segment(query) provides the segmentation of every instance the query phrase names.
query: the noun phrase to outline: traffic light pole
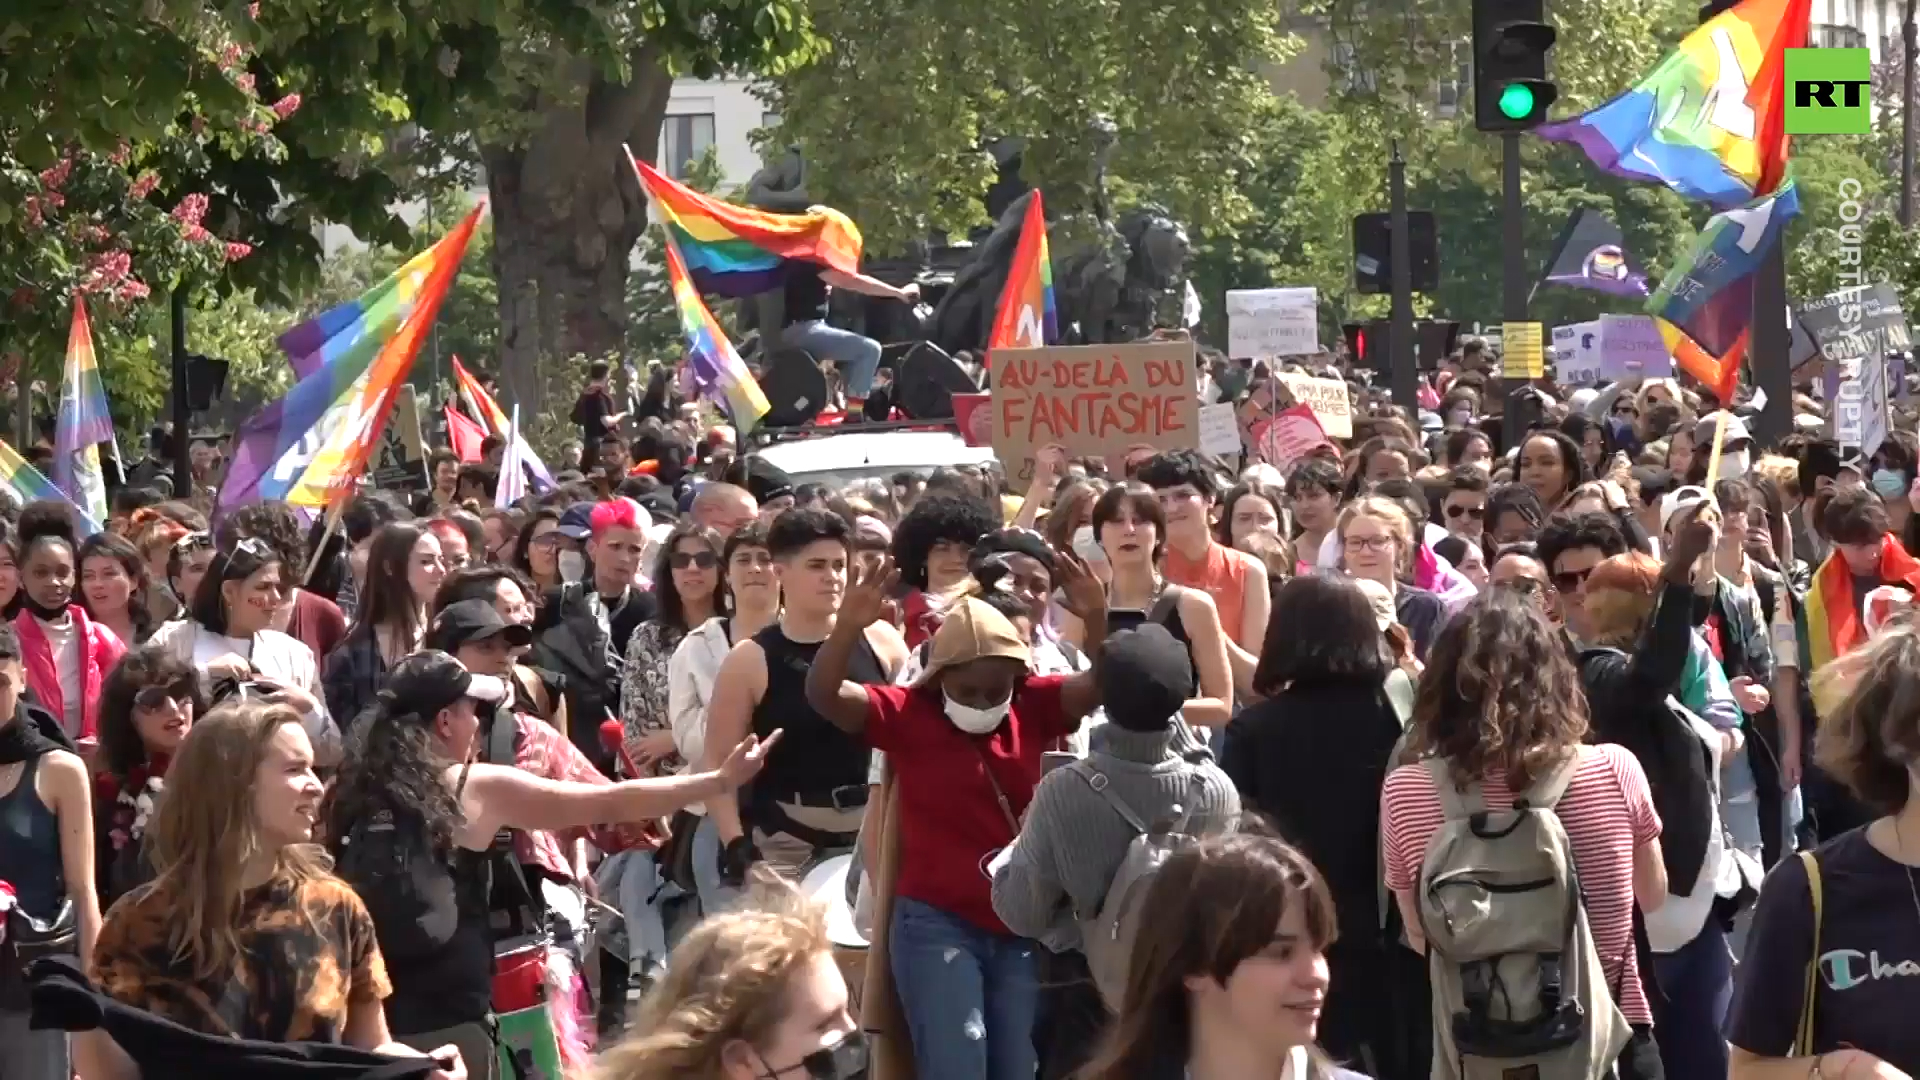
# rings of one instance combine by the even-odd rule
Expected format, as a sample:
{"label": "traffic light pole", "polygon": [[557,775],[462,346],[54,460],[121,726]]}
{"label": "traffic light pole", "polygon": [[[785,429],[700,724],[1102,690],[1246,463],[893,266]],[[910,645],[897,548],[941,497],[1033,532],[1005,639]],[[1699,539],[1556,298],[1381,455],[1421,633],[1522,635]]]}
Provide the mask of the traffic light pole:
{"label": "traffic light pole", "polygon": [[[1502,200],[1503,290],[1502,316],[1505,322],[1524,322],[1527,318],[1529,286],[1524,237],[1524,207],[1522,198],[1520,133],[1516,131],[1502,132]],[[1516,447],[1522,434],[1520,410],[1514,407],[1513,394],[1522,384],[1503,380],[1506,399],[1504,410],[1504,441],[1507,448]]]}
{"label": "traffic light pole", "polygon": [[1392,143],[1389,166],[1390,260],[1390,311],[1388,343],[1392,396],[1395,405],[1417,421],[1418,409],[1418,380],[1415,357],[1413,317],[1411,299],[1411,256],[1404,162],[1395,139]]}

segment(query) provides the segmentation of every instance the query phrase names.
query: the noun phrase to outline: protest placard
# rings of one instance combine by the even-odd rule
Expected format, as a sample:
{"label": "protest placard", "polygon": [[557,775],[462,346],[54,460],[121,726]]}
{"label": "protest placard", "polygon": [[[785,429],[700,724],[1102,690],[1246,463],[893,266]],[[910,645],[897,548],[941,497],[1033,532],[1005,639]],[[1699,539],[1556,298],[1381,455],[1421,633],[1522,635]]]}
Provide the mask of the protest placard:
{"label": "protest placard", "polygon": [[1505,379],[1534,379],[1544,376],[1543,326],[1537,322],[1509,322],[1502,324],[1502,374]]}
{"label": "protest placard", "polygon": [[1242,442],[1233,404],[1229,402],[1201,406],[1198,412],[1199,436],[1199,449],[1204,453],[1226,457],[1242,454]]}
{"label": "protest placard", "polygon": [[1318,352],[1317,289],[1310,287],[1229,290],[1226,295],[1228,322],[1228,354],[1235,358],[1265,359],[1274,357],[1311,355]]}
{"label": "protest placard", "polygon": [[431,479],[427,471],[427,457],[422,436],[414,387],[403,383],[397,389],[394,404],[374,456],[370,471],[372,480],[377,487],[398,490],[422,491],[429,490]]}
{"label": "protest placard", "polygon": [[1305,405],[1294,405],[1255,425],[1255,451],[1259,458],[1284,471],[1296,461],[1319,448],[1330,444],[1326,434],[1313,411]]}
{"label": "protest placard", "polygon": [[1600,326],[1598,319],[1579,323],[1553,327],[1555,379],[1564,386],[1575,387],[1596,385],[1600,377],[1600,355],[1599,348]]}
{"label": "protest placard", "polygon": [[1600,357],[1600,379],[1608,381],[1619,380],[1636,374],[1646,378],[1672,377],[1673,372],[1672,359],[1661,334],[1652,317],[1644,314],[1604,314],[1599,317]]}
{"label": "protest placard", "polygon": [[1800,309],[1801,321],[1811,333],[1824,357],[1830,361],[1852,360],[1870,356],[1884,356],[1890,352],[1909,348],[1911,344],[1908,325],[1897,290],[1889,283],[1881,283],[1864,289],[1843,289],[1803,304]]}
{"label": "protest placard", "polygon": [[1059,442],[1071,456],[1100,456],[1117,463],[1130,445],[1145,444],[1158,449],[1198,449],[1200,436],[1194,346],[1190,340],[1131,344],[995,350],[991,392],[993,446],[1011,481],[1020,486],[1031,481],[1036,449]]}
{"label": "protest placard", "polygon": [[1276,376],[1296,402],[1310,407],[1325,433],[1332,438],[1343,439],[1352,437],[1351,407],[1346,382],[1336,379],[1323,379],[1294,374],[1283,373]]}

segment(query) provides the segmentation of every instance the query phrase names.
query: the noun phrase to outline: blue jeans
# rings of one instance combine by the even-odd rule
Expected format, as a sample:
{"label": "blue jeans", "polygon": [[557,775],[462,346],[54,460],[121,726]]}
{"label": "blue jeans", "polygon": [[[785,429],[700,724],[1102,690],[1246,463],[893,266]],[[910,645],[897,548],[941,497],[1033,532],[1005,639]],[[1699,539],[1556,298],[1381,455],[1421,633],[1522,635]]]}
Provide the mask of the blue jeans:
{"label": "blue jeans", "polygon": [[1726,1021],[1732,994],[1732,959],[1726,937],[1717,918],[1709,916],[1698,937],[1673,953],[1655,955],[1654,960],[1660,991],[1666,1000],[1653,1032],[1668,1076],[1679,1078],[1727,1076],[1729,1053],[1725,1035]]}
{"label": "blue jeans", "polygon": [[872,339],[851,331],[833,327],[821,320],[809,320],[791,324],[782,331],[781,340],[784,345],[806,350],[817,361],[833,360],[841,373],[849,402],[863,402],[869,394],[882,356],[881,345]]}
{"label": "blue jeans", "polygon": [[992,933],[927,904],[897,896],[893,906],[890,947],[894,980],[911,1036],[918,1080],[1034,1080],[1037,1064],[1032,1034],[1039,1003],[1037,945],[1030,940]]}
{"label": "blue jeans", "polygon": [[721,846],[716,826],[710,816],[703,816],[694,836],[692,856],[695,882],[703,916],[712,916],[728,910],[738,902],[741,890],[727,886],[721,882],[718,861]]}
{"label": "blue jeans", "polygon": [[664,880],[658,869],[654,851],[634,849],[615,854],[604,861],[595,876],[602,893],[614,896],[623,916],[628,942],[628,958],[635,975],[644,973],[648,966],[662,964],[670,951],[664,910],[668,902],[683,895],[680,889]]}

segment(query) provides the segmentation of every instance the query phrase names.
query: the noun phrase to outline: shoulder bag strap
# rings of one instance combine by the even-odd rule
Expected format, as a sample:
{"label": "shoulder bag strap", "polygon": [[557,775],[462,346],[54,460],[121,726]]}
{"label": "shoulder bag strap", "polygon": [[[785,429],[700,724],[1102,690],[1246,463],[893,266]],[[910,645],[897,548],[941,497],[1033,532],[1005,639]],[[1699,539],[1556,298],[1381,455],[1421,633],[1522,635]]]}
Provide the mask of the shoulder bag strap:
{"label": "shoulder bag strap", "polygon": [[1803,851],[1798,854],[1806,872],[1811,899],[1813,919],[1813,948],[1808,962],[1804,981],[1803,1000],[1791,1057],[1805,1057],[1813,1053],[1818,975],[1820,962],[1823,915],[1823,884],[1817,856],[1813,851]]}
{"label": "shoulder bag strap", "polygon": [[1015,838],[1020,835],[1020,823],[1002,786],[993,772],[988,754],[978,741],[969,739],[980,759],[985,776],[991,786],[1002,813]]}
{"label": "shoulder bag strap", "polygon": [[1446,820],[1459,820],[1487,811],[1480,782],[1476,781],[1463,790],[1455,786],[1449,765],[1442,757],[1432,757],[1423,762],[1431,777]]}
{"label": "shoulder bag strap", "polygon": [[1083,778],[1094,791],[1098,794],[1138,833],[1144,835],[1150,833],[1150,827],[1123,801],[1111,789],[1109,778],[1083,759],[1072,763],[1068,767]]}
{"label": "shoulder bag strap", "polygon": [[1166,625],[1176,613],[1178,604],[1185,590],[1182,586],[1166,584],[1158,598],[1148,612],[1147,621],[1155,624]]}
{"label": "shoulder bag strap", "polygon": [[1181,835],[1189,835],[1191,821],[1201,797],[1205,794],[1205,775],[1197,768],[1192,771],[1189,779],[1187,797],[1183,806],[1178,807],[1179,814],[1174,825],[1174,832]]}

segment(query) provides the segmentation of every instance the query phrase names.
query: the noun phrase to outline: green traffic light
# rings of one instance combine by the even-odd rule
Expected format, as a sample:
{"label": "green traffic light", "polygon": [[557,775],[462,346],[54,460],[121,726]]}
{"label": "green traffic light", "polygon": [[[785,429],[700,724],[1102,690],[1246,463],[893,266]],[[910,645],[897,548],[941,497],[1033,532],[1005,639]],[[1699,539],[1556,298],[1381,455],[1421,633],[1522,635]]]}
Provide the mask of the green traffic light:
{"label": "green traffic light", "polygon": [[1513,120],[1524,120],[1533,113],[1535,106],[1535,94],[1531,88],[1522,84],[1509,84],[1501,90],[1498,100],[1498,108],[1502,115]]}

